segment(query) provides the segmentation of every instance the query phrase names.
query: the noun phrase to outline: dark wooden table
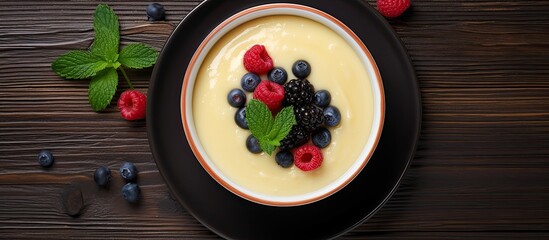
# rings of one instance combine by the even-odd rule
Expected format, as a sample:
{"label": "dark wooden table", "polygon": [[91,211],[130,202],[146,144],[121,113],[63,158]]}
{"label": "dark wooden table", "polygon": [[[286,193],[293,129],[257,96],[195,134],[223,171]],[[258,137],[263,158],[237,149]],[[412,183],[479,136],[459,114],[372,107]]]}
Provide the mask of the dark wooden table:
{"label": "dark wooden table", "polygon": [[[417,152],[409,170],[394,196],[374,217],[342,237],[348,239],[448,239],[470,237],[474,239],[549,239],[549,1],[416,0],[406,14],[390,22],[408,49],[418,77],[423,103],[423,127]],[[92,112],[87,99],[88,81],[69,81],[58,77],[50,70],[50,64],[56,57],[70,49],[88,48],[93,39],[92,14],[99,1],[0,1],[0,238],[12,239],[27,238],[218,238],[198,222],[170,196],[149,149],[145,121],[129,122],[122,119],[114,103],[103,113]],[[145,15],[146,1],[111,1],[110,5],[120,17],[122,45],[132,42],[145,42],[160,50],[175,25],[201,1],[164,1],[167,11],[167,21],[150,24]],[[140,171],[138,181],[143,191],[143,200],[135,206],[126,203],[120,195],[121,179],[116,172],[109,190],[97,188],[92,177],[93,171],[102,164],[115,170],[125,161],[135,162]],[[79,217],[70,217],[64,204],[64,193],[82,191],[84,207]],[[151,69],[128,72],[137,90],[147,91]],[[57,159],[52,169],[41,168],[36,161],[37,152],[49,148]],[[122,80],[119,89],[128,88]]]}

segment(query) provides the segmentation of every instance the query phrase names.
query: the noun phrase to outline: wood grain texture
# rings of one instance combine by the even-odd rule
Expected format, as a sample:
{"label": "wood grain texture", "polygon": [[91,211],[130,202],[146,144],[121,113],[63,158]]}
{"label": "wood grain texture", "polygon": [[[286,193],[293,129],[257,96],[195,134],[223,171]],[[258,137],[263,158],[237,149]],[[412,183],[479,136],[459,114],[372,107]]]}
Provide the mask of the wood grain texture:
{"label": "wood grain texture", "polygon": [[[347,239],[549,239],[549,40],[549,5],[547,1],[417,0],[403,16],[389,21],[404,43],[414,64],[421,90],[423,105],[423,126],[417,153],[407,174],[394,196],[373,218],[341,237]],[[149,149],[145,121],[127,122],[120,118],[115,103],[102,113],[92,112],[87,99],[87,82],[60,79],[50,69],[50,64],[56,57],[70,49],[89,47],[93,37],[92,14],[99,1],[0,1],[0,150],[0,238],[10,239],[31,238],[37,239],[162,238],[212,239],[218,237],[199,223],[171,197],[157,169]],[[145,42],[160,50],[176,24],[201,1],[166,1],[167,21],[155,23],[147,23],[145,13],[146,1],[114,1],[108,3],[119,15],[122,34],[122,45],[134,42]],[[116,171],[123,161],[133,161],[138,167],[143,199],[137,206],[125,203],[119,192],[123,183]],[[84,203],[80,217],[69,217],[62,203],[63,191],[74,188],[81,189]],[[113,183],[109,189],[96,188],[92,178],[93,170],[103,164],[114,170]],[[40,149],[51,149],[57,160],[52,169],[42,169],[36,162],[36,156]],[[135,87],[146,92],[151,69],[128,72]],[[122,81],[119,89],[128,87]]]}

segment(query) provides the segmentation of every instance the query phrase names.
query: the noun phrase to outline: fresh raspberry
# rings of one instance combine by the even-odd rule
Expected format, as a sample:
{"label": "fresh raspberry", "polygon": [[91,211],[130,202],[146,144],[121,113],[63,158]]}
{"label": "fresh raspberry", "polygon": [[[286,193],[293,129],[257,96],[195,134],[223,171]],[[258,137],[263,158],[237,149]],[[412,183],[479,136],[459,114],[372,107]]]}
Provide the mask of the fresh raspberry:
{"label": "fresh raspberry", "polygon": [[397,17],[402,14],[405,10],[409,8],[411,4],[411,0],[377,0],[377,7],[379,12],[384,16],[388,18],[393,18]]}
{"label": "fresh raspberry", "polygon": [[321,165],[323,160],[323,156],[320,148],[310,144],[307,144],[297,148],[294,153],[294,162],[295,166],[304,171],[310,171],[316,169]]}
{"label": "fresh raspberry", "polygon": [[271,70],[274,66],[272,58],[268,54],[264,46],[256,44],[249,49],[244,55],[243,62],[245,69],[250,72],[260,75],[260,74],[264,74]]}
{"label": "fresh raspberry", "polygon": [[284,98],[284,94],[285,94],[283,86],[273,82],[266,80],[262,80],[256,88],[253,94],[254,98],[261,101],[266,104],[269,109],[274,113],[279,112],[282,108],[282,101]]}
{"label": "fresh raspberry", "polygon": [[118,103],[118,107],[120,111],[123,118],[127,120],[136,120],[145,118],[146,108],[146,95],[139,91],[135,90],[125,90],[120,96]]}

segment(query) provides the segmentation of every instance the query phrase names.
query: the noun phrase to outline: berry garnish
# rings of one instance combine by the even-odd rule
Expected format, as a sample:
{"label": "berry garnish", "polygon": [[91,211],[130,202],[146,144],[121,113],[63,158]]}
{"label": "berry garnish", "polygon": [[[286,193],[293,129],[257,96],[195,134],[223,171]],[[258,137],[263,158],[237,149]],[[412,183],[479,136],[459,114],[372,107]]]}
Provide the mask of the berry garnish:
{"label": "berry garnish", "polygon": [[158,3],[152,3],[148,5],[146,11],[148,20],[150,21],[154,21],[163,20],[165,17],[165,11],[164,6]]}
{"label": "berry garnish", "polygon": [[292,128],[288,134],[284,139],[280,141],[280,145],[279,147],[281,151],[290,150],[300,146],[306,143],[309,139],[309,135],[305,130],[304,132],[303,128],[298,125],[293,125]]}
{"label": "berry garnish", "polygon": [[138,185],[134,183],[126,183],[122,188],[122,195],[125,200],[131,203],[136,203],[139,199],[140,193],[140,189]]}
{"label": "berry garnish", "polygon": [[235,107],[239,108],[244,106],[246,102],[246,95],[243,90],[236,88],[234,89],[233,89],[228,93],[227,98],[228,103],[233,107]]}
{"label": "berry garnish", "polygon": [[313,103],[314,104],[319,107],[324,108],[328,106],[330,104],[331,100],[331,94],[326,90],[319,90],[314,94]]}
{"label": "berry garnish", "polygon": [[[257,142],[262,151],[270,155],[290,131],[292,127],[296,122],[293,107],[291,106],[283,108],[273,117],[273,112],[269,110],[266,104],[256,99],[251,99],[246,108],[246,118],[250,131]],[[271,84],[277,85],[275,82]],[[251,151],[255,152],[253,148]]]}
{"label": "berry garnish", "polygon": [[287,81],[288,77],[287,72],[281,67],[275,67],[271,70],[270,70],[267,76],[268,80],[279,84],[282,85]]}
{"label": "berry garnish", "polygon": [[331,140],[331,134],[329,130],[325,128],[319,128],[312,133],[312,141],[314,145],[320,148],[324,148],[330,144]]}
{"label": "berry garnish", "polygon": [[261,153],[262,151],[261,147],[260,146],[257,138],[256,138],[252,135],[250,135],[246,140],[246,146],[248,150],[252,153]]}
{"label": "berry garnish", "polygon": [[136,179],[137,175],[137,169],[135,165],[133,163],[129,162],[125,162],[120,168],[119,170],[122,177],[123,178],[127,181],[132,181]]}
{"label": "berry garnish", "polygon": [[234,118],[235,122],[239,127],[244,129],[248,129],[248,125],[246,119],[245,107],[241,107],[243,108],[238,109],[236,113]]}
{"label": "berry garnish", "polygon": [[285,96],[282,102],[283,106],[298,106],[307,105],[311,103],[314,95],[314,87],[308,80],[304,79],[292,79],[284,85]]}
{"label": "berry garnish", "polygon": [[294,111],[298,125],[302,127],[304,131],[310,132],[316,129],[321,126],[324,122],[324,117],[322,109],[312,104],[308,104],[310,105],[306,105],[299,107],[295,107]]}
{"label": "berry garnish", "polygon": [[276,160],[277,164],[284,168],[288,168],[289,167],[293,164],[294,161],[292,153],[288,151],[281,151],[277,153],[275,157],[275,162]]}
{"label": "berry garnish", "polygon": [[321,150],[317,147],[313,145],[307,144],[296,149],[294,153],[294,162],[295,166],[304,171],[310,171],[316,169],[321,166],[323,160],[323,156]]}
{"label": "berry garnish", "polygon": [[250,72],[243,75],[243,77],[241,79],[241,86],[244,90],[249,92],[253,92],[257,86],[261,81],[260,77],[256,74]]}
{"label": "berry garnish", "polygon": [[334,127],[338,125],[340,123],[341,119],[341,115],[337,107],[333,106],[327,106],[323,111],[324,120],[324,124],[329,127]]}
{"label": "berry garnish", "polygon": [[43,167],[50,167],[52,166],[54,162],[54,158],[52,154],[49,150],[43,150],[39,152],[38,157],[38,163]]}
{"label": "berry garnish", "polygon": [[267,52],[265,46],[256,44],[249,49],[244,55],[243,63],[246,70],[253,73],[258,74],[264,74],[273,68],[273,61]]}
{"label": "berry garnish", "polygon": [[101,166],[95,170],[93,177],[96,184],[103,187],[108,185],[111,179],[111,172],[109,168],[105,166]]}
{"label": "berry garnish", "polygon": [[125,90],[120,96],[118,103],[118,107],[123,118],[127,120],[136,120],[145,118],[146,112],[146,95],[139,91],[135,90]]}
{"label": "berry garnish", "polygon": [[400,16],[405,10],[409,8],[411,4],[411,0],[377,0],[377,7],[379,12],[384,16],[388,18],[394,18]]}
{"label": "berry garnish", "polygon": [[295,62],[292,67],[292,72],[297,78],[304,79],[304,78],[308,77],[311,72],[311,68],[308,62],[304,60],[299,60]]}
{"label": "berry garnish", "polygon": [[274,113],[279,112],[282,107],[282,102],[284,98],[285,94],[284,88],[283,86],[273,82],[265,80],[262,80],[256,88],[253,94],[254,98],[266,104],[270,111]]}

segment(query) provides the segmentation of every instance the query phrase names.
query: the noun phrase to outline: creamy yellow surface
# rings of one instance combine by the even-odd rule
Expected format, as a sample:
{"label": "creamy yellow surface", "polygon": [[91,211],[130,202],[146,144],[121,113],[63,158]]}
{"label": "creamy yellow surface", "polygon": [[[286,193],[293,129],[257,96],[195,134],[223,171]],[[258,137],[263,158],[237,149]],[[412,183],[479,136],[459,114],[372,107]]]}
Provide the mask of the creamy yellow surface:
{"label": "creamy yellow surface", "polygon": [[[192,111],[199,140],[209,157],[222,172],[230,179],[241,186],[260,193],[278,196],[287,196],[308,193],[323,187],[332,182],[343,174],[357,158],[364,147],[371,130],[373,111],[373,102],[372,91],[367,74],[360,59],[343,38],[322,24],[305,18],[294,16],[270,16],[255,19],[237,27],[221,38],[210,51],[201,66],[194,87]],[[327,148],[323,149],[324,161],[321,167],[313,171],[304,172],[293,166],[287,169],[277,166],[273,156],[265,154],[252,154],[246,149],[245,141],[250,132],[239,128],[234,121],[235,109],[227,103],[227,94],[233,88],[240,88],[241,77],[246,73],[242,63],[244,52],[256,43],[264,45],[276,65],[286,69],[290,79],[295,78],[291,72],[291,66],[297,59],[303,59],[309,62],[312,67],[312,72],[308,78],[316,90],[325,89],[329,90],[332,96],[332,104],[338,107],[342,116],[342,121],[338,127],[330,129],[332,134],[332,142]],[[249,93],[248,100],[252,97]]]}

